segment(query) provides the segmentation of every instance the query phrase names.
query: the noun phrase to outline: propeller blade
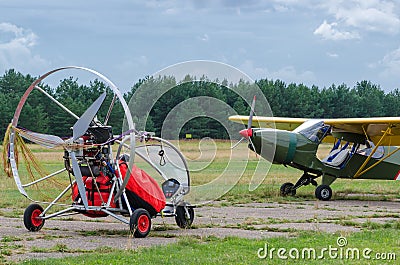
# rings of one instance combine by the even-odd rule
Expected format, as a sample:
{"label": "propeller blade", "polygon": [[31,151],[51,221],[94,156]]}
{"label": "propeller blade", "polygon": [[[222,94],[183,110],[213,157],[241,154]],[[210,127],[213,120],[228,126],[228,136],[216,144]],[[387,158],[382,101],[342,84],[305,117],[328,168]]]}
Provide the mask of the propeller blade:
{"label": "propeller blade", "polygon": [[254,113],[255,106],[256,96],[254,96],[251,107],[249,118],[247,128],[251,128],[252,124],[252,121]]}
{"label": "propeller blade", "polygon": [[245,139],[243,136],[238,142],[231,147],[231,149],[233,149],[237,147],[244,139],[245,141]]}
{"label": "propeller blade", "polygon": [[88,209],[88,202],[86,194],[85,186],[83,182],[81,170],[80,170],[76,157],[75,152],[70,152],[71,161],[72,165],[73,172],[75,177],[79,193],[86,210]]}
{"label": "propeller blade", "polygon": [[95,102],[93,102],[91,106],[87,109],[73,126],[73,136],[72,141],[76,140],[80,137],[85,134],[90,125],[90,124],[100,108],[106,96],[106,95],[105,91]]}
{"label": "propeller blade", "polygon": [[52,148],[60,146],[62,146],[65,144],[64,140],[57,136],[53,135],[39,133],[20,128],[15,128],[15,129],[18,133],[20,135],[24,138],[30,141],[45,147],[48,148]]}

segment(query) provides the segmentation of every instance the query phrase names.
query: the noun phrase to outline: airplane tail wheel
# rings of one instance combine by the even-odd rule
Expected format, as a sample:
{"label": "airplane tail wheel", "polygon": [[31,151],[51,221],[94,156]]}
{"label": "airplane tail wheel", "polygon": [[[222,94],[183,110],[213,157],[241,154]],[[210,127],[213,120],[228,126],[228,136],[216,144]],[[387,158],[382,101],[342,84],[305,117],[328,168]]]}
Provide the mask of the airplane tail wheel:
{"label": "airplane tail wheel", "polygon": [[280,195],[283,196],[294,196],[296,195],[296,191],[294,188],[293,190],[294,184],[287,182],[289,183],[285,183],[281,186],[280,191]]}
{"label": "airplane tail wheel", "polygon": [[[184,228],[185,229],[190,228],[193,222],[194,218],[194,211],[192,207],[177,206],[175,214],[175,219],[176,223],[180,228]],[[185,209],[185,207],[187,209],[187,213]]]}
{"label": "airplane tail wheel", "polygon": [[140,208],[136,210],[135,210],[132,215],[130,219],[130,229],[133,234],[135,238],[142,238],[146,237],[149,233],[151,229],[151,219],[150,215],[147,210]]}
{"label": "airplane tail wheel", "polygon": [[43,211],[43,208],[38,204],[30,204],[26,209],[24,213],[24,224],[26,228],[30,231],[35,232],[39,231],[43,226],[45,222],[45,220],[40,217],[40,213],[41,215]]}
{"label": "airplane tail wheel", "polygon": [[320,200],[327,201],[331,199],[332,195],[332,189],[327,185],[321,185],[317,187],[315,191],[315,196]]}

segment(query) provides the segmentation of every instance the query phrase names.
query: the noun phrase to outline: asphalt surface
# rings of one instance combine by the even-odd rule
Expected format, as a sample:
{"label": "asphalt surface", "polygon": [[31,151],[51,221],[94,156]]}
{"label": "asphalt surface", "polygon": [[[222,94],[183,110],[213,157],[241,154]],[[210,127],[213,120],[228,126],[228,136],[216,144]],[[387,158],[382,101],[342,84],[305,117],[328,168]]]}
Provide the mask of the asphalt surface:
{"label": "asphalt surface", "polygon": [[400,202],[382,201],[331,201],[325,202],[310,200],[310,201],[277,203],[256,203],[222,206],[227,203],[216,203],[212,205],[204,206],[195,209],[194,227],[190,229],[180,229],[175,223],[174,218],[164,218],[158,217],[153,220],[152,230],[148,237],[139,239],[130,236],[128,225],[124,224],[109,217],[97,219],[92,219],[79,215],[62,219],[58,218],[47,220],[43,228],[38,232],[28,232],[24,226],[22,217],[5,217],[8,209],[0,209],[3,214],[0,218],[0,243],[3,261],[20,261],[33,258],[61,257],[71,255],[79,255],[91,250],[112,249],[133,249],[173,243],[185,236],[205,237],[210,236],[222,237],[231,236],[259,239],[280,236],[289,237],[298,232],[304,230],[347,233],[361,231],[362,224],[366,222],[373,222],[382,224],[399,220],[400,214]]}

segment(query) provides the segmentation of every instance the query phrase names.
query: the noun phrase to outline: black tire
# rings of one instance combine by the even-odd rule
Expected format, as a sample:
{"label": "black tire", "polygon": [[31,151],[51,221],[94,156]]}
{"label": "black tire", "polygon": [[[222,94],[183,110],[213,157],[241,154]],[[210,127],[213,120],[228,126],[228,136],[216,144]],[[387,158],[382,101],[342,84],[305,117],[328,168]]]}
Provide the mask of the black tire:
{"label": "black tire", "polygon": [[332,189],[327,185],[320,185],[316,188],[315,193],[315,195],[319,200],[326,201],[330,200],[332,196]]}
{"label": "black tire", "polygon": [[135,238],[142,238],[146,237],[149,233],[151,229],[151,219],[150,215],[148,211],[142,208],[140,208],[135,210],[130,218],[130,230],[133,234]]}
{"label": "black tire", "polygon": [[177,206],[175,213],[175,220],[177,225],[181,228],[187,229],[190,228],[193,222],[194,218],[194,211],[192,207],[188,207],[186,206],[189,216],[188,217],[185,210],[185,206]]}
{"label": "black tire", "polygon": [[285,183],[281,186],[280,191],[280,195],[284,197],[289,195],[290,196],[294,196],[296,195],[296,191],[297,190],[293,189],[294,185],[295,184],[291,183],[287,182],[289,183]]}
{"label": "black tire", "polygon": [[45,219],[40,218],[39,215],[44,211],[42,207],[38,204],[31,204],[25,209],[24,214],[24,224],[27,229],[32,232],[36,232],[40,230],[43,226],[45,222]]}

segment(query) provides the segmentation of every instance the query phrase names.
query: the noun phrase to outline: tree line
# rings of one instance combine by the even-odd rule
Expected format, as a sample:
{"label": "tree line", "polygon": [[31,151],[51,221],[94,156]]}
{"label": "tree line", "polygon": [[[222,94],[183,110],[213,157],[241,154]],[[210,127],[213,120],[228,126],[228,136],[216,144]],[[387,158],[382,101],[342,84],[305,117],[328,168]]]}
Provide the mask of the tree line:
{"label": "tree line", "polygon": [[[387,93],[377,85],[365,80],[359,82],[353,87],[343,84],[320,88],[313,86],[309,87],[303,84],[286,83],[280,80],[259,79],[256,83],[268,101],[274,116],[287,117],[322,118],[373,117],[386,116],[400,116],[400,90],[396,89]],[[132,114],[139,130],[155,131],[156,135],[160,135],[164,121],[178,105],[188,99],[203,96],[217,99],[229,105],[237,114],[248,115],[250,111],[249,105],[230,88],[246,91],[246,82],[240,82],[236,84],[228,84],[226,80],[209,80],[205,77],[199,78],[187,76],[184,82],[177,82],[174,77],[147,77],[137,82],[124,96],[127,103],[135,95],[134,105],[136,109],[145,108],[152,105],[144,125],[143,117]],[[47,97],[35,89],[28,98],[21,113],[18,125],[33,131],[63,136],[71,135],[71,127],[76,119],[56,105]],[[38,84],[42,89],[77,115],[80,116],[93,101],[103,92],[107,92],[106,100],[98,114],[98,118],[101,122],[106,116],[113,97],[111,89],[102,82],[96,79],[85,85],[79,83],[78,79],[70,77],[60,81],[56,88],[44,83]],[[4,135],[5,131],[13,116],[18,103],[25,91],[36,78],[28,74],[24,75],[12,69],[7,71],[0,78],[0,102],[1,106],[0,127],[0,134]],[[226,129],[215,119],[202,116],[186,121],[183,112],[175,112],[171,118],[184,123],[177,133],[183,138],[188,132],[195,138],[209,137],[214,138],[228,138]],[[122,133],[124,113],[120,104],[116,101],[108,123],[113,126],[114,134]],[[210,108],[221,115],[231,115],[227,112],[222,114],[223,110],[213,109],[214,102],[210,101],[203,106],[188,103],[190,111],[201,108]],[[160,91],[164,87],[172,88],[158,98],[151,95]],[[146,95],[135,94],[141,88],[147,86]],[[155,103],[150,100],[156,98]],[[257,113],[262,116],[266,113]]]}

